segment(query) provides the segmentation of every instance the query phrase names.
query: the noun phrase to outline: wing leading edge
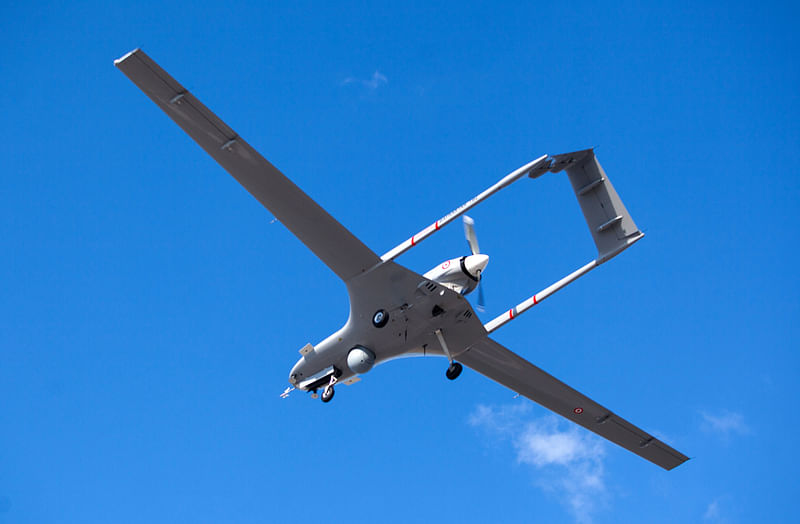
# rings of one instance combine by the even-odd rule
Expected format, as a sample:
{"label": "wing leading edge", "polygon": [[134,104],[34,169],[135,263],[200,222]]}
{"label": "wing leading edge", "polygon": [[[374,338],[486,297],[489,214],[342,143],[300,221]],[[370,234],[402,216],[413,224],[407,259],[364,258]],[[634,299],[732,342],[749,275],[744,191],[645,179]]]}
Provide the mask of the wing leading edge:
{"label": "wing leading edge", "polygon": [[381,261],[379,257],[269,162],[141,50],[137,49],[115,61],[116,66],[247,190],[345,282],[369,269]]}
{"label": "wing leading edge", "polygon": [[620,446],[669,471],[689,459],[686,456],[610,411],[491,339],[487,337],[456,357],[459,361],[478,372]]}

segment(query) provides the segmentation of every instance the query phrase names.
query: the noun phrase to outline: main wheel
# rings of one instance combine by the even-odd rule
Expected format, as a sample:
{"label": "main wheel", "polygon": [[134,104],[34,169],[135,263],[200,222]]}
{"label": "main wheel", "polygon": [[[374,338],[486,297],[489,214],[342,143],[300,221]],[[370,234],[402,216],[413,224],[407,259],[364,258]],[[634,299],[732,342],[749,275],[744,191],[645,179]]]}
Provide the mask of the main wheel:
{"label": "main wheel", "polygon": [[389,314],[383,309],[378,309],[373,316],[372,323],[376,328],[380,328],[384,327],[387,323],[389,319]]}
{"label": "main wheel", "polygon": [[321,398],[322,402],[326,403],[331,401],[334,395],[335,391],[333,386],[326,386],[321,395]]}
{"label": "main wheel", "polygon": [[462,365],[457,362],[452,362],[448,368],[446,372],[446,377],[450,380],[455,380],[461,373],[463,369]]}

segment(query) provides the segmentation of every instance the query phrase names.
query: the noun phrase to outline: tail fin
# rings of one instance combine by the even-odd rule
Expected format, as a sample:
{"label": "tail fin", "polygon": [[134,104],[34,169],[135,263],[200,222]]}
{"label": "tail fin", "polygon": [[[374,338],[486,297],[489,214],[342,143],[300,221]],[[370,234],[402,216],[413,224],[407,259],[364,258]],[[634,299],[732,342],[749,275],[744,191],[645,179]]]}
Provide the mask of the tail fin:
{"label": "tail fin", "polygon": [[554,156],[550,170],[555,173],[565,169],[569,178],[598,251],[598,265],[615,256],[645,235],[639,230],[619,197],[595,155],[593,149],[579,151]]}
{"label": "tail fin", "polygon": [[548,163],[536,166],[529,174],[530,178],[535,178],[547,172],[558,172],[566,170],[598,251],[598,257],[504,313],[484,325],[485,330],[490,333],[539,303],[546,298],[615,256],[645,235],[638,229],[623,204],[596,158],[592,149],[548,157]]}

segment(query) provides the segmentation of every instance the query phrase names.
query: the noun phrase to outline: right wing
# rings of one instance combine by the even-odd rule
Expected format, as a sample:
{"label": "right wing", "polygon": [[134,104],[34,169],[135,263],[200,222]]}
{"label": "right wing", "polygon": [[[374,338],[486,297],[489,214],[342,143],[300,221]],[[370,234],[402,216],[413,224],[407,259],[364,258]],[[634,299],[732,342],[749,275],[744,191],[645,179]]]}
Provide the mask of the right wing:
{"label": "right wing", "polygon": [[229,127],[141,50],[137,49],[115,61],[116,66],[247,190],[345,282],[381,262],[379,257],[240,137]]}
{"label": "right wing", "polygon": [[487,337],[456,357],[459,361],[478,372],[628,450],[668,470],[672,469],[688,460],[686,456],[550,375],[491,339]]}

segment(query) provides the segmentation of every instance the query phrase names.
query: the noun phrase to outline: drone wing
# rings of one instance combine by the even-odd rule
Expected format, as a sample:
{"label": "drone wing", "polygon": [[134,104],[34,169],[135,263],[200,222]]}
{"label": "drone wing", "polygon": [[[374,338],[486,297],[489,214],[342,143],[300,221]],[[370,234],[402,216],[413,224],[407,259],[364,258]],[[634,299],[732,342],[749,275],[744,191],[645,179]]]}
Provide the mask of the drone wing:
{"label": "drone wing", "polygon": [[247,190],[345,282],[380,262],[380,258],[269,162],[141,50],[136,49],[114,62],[116,66]]}
{"label": "drone wing", "polygon": [[688,460],[686,456],[570,387],[496,342],[487,337],[459,355],[458,360],[478,372],[628,450],[668,470],[672,469]]}

